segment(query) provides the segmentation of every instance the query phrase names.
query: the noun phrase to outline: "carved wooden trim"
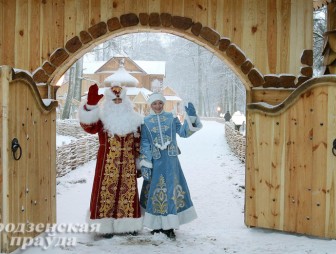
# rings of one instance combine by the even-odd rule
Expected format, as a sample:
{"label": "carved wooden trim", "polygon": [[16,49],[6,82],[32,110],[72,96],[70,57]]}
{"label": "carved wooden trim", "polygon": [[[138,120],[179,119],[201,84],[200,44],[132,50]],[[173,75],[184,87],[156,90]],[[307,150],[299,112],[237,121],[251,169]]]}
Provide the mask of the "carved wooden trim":
{"label": "carved wooden trim", "polygon": [[50,59],[51,64],[58,67],[62,65],[63,63],[69,56],[68,52],[63,48],[58,48],[51,54]]}
{"label": "carved wooden trim", "polygon": [[173,16],[172,19],[172,23],[173,27],[178,28],[176,29],[187,30],[193,25],[193,22],[191,18],[184,17],[178,16]]}
{"label": "carved wooden trim", "polygon": [[46,73],[43,68],[39,67],[38,69],[33,72],[32,77],[34,81],[34,82],[39,83],[46,83],[48,81],[49,77]]}
{"label": "carved wooden trim", "polygon": [[318,77],[310,79],[305,82],[299,87],[292,92],[283,102],[277,105],[273,106],[272,105],[258,102],[256,103],[248,103],[247,106],[247,110],[250,111],[264,113],[268,115],[278,115],[285,111],[297,101],[300,97],[303,94],[309,90],[316,87],[323,86],[336,86],[336,76],[334,75],[326,75],[324,76]]}
{"label": "carved wooden trim", "polygon": [[149,26],[152,26],[157,27],[161,26],[160,14],[158,13],[150,13],[149,18]]}
{"label": "carved wooden trim", "polygon": [[313,6],[314,10],[317,10],[327,5],[333,1],[335,0],[313,0]]}
{"label": "carved wooden trim", "polygon": [[90,43],[88,42],[92,41],[92,37],[90,35],[87,31],[81,31],[79,36],[82,43],[85,44]]}
{"label": "carved wooden trim", "polygon": [[107,26],[105,22],[100,22],[96,24],[90,27],[89,27],[88,31],[91,36],[95,39],[98,38],[107,33]]}
{"label": "carved wooden trim", "polygon": [[301,63],[305,65],[312,66],[313,66],[313,50],[304,50],[301,56]]}
{"label": "carved wooden trim", "polygon": [[200,36],[204,39],[206,40],[213,45],[216,46],[218,45],[220,39],[220,35],[215,31],[212,29],[208,27],[202,27],[201,31],[200,32]]}
{"label": "carved wooden trim", "polygon": [[74,37],[67,41],[66,45],[65,43],[65,48],[66,48],[68,52],[73,53],[74,53],[82,47],[82,43],[79,38],[78,36],[74,36]]}
{"label": "carved wooden trim", "polygon": [[171,14],[167,13],[161,13],[160,15],[161,23],[163,27],[170,27],[172,24],[172,18]]}
{"label": "carved wooden trim", "polygon": [[[55,66],[50,63],[50,62],[47,61],[43,63],[42,67],[45,72],[49,75],[50,75],[56,70]],[[34,80],[36,81],[35,78]]]}
{"label": "carved wooden trim", "polygon": [[28,73],[20,71],[21,72],[15,72],[16,71],[12,70],[12,82],[20,80],[27,84],[32,92],[37,103],[42,113],[48,113],[59,105],[57,101],[52,101],[47,107],[42,100],[41,96],[39,92],[35,82],[31,76]]}
{"label": "carved wooden trim", "polygon": [[123,27],[127,27],[134,26],[139,24],[139,19],[137,15],[133,13],[128,13],[130,14],[124,14],[120,16],[120,23]]}
{"label": "carved wooden trim", "polygon": [[107,22],[108,30],[111,32],[117,30],[121,28],[121,25],[119,19],[116,17],[114,17],[110,19]]}
{"label": "carved wooden trim", "polygon": [[149,14],[147,13],[140,13],[139,16],[140,24],[143,26],[147,26],[149,23]]}

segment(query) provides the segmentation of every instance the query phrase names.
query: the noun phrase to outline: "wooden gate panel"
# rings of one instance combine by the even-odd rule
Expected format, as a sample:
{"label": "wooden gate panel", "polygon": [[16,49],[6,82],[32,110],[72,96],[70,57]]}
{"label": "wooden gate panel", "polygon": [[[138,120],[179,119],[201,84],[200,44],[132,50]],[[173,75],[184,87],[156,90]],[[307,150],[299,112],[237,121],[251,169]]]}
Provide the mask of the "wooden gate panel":
{"label": "wooden gate panel", "polygon": [[[56,141],[56,113],[55,108],[58,104],[54,101],[48,106],[44,105],[39,94],[36,86],[31,80],[27,74],[21,73],[18,74],[8,71],[7,78],[1,78],[1,86],[8,88],[8,99],[5,104],[2,99],[3,108],[8,108],[8,121],[5,121],[3,115],[5,110],[2,110],[2,130],[6,129],[7,133],[2,131],[1,142],[7,145],[7,153],[3,150],[1,154],[2,164],[1,173],[3,176],[1,190],[2,195],[1,210],[2,224],[11,226],[9,232],[5,230],[1,232],[1,252],[9,252],[19,247],[21,242],[12,237],[33,237],[39,235],[42,231],[36,230],[36,225],[42,223],[42,230],[56,222]],[[13,138],[17,138],[22,150],[22,155],[20,159],[15,160],[10,150],[11,144]],[[8,70],[8,67],[0,67],[1,75],[4,69]],[[15,156],[19,157],[19,151],[17,151]],[[4,91],[3,87],[0,91]]]}
{"label": "wooden gate panel", "polygon": [[[335,156],[329,155],[331,156],[327,156],[326,171],[327,169],[326,176],[326,200],[325,204],[326,210],[326,216],[324,225],[325,229],[324,236],[331,238],[335,238],[336,234],[336,173],[336,165]],[[332,87],[328,93],[328,102],[327,106],[328,110],[328,120],[327,139],[328,141],[327,146],[328,154],[330,154],[331,145],[330,144],[336,137],[336,88]]]}
{"label": "wooden gate panel", "polygon": [[[334,156],[328,156],[327,159],[327,177],[326,175],[327,180],[326,184],[327,188],[326,195],[326,210],[325,231],[325,235],[328,237],[332,237],[336,235],[336,175],[336,165]],[[330,141],[336,139],[336,92],[332,90],[334,92],[328,92],[328,119],[327,140]],[[327,149],[330,149],[329,145]]]}
{"label": "wooden gate panel", "polygon": [[[311,119],[311,115],[307,112],[305,107],[310,104],[311,96],[303,95],[300,100],[296,103],[295,107],[291,107],[286,115],[287,121],[282,127],[287,128],[284,132],[285,142],[285,157],[284,178],[284,195],[285,199],[284,210],[284,230],[294,232],[306,232],[309,228],[309,221],[311,210],[311,202],[309,193],[309,189],[311,189],[311,179],[310,175],[311,169],[309,158],[311,158],[311,149],[312,145],[309,136]],[[300,147],[305,149],[298,150],[298,143]],[[297,217],[297,214],[301,214],[305,216]]]}
{"label": "wooden gate panel", "polygon": [[331,152],[333,140],[336,139],[336,108],[335,104],[336,90],[336,77],[324,77],[309,82],[289,96],[283,105],[269,107],[253,104],[248,105],[247,132],[246,188],[245,219],[246,225],[267,228],[312,235],[321,237],[336,238],[336,213],[335,209],[336,199],[335,180],[336,158]]}
{"label": "wooden gate panel", "polygon": [[325,223],[320,223],[325,221],[326,217],[326,193],[327,189],[326,185],[327,169],[327,164],[328,154],[331,153],[331,147],[326,144],[331,141],[327,139],[327,129],[333,127],[328,124],[328,94],[332,95],[334,92],[332,87],[318,87],[314,89],[316,99],[314,102],[314,112],[313,131],[314,129],[313,138],[313,149],[312,172],[313,177],[312,182],[312,221],[311,230],[313,235],[324,235],[325,229]]}

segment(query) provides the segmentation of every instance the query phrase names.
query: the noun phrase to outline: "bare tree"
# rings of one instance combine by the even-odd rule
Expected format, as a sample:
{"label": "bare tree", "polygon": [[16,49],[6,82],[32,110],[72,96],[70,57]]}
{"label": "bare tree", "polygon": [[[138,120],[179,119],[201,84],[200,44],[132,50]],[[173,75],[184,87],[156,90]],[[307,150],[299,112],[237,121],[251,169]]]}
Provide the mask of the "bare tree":
{"label": "bare tree", "polygon": [[323,73],[321,73],[323,69],[323,56],[322,54],[324,42],[324,38],[323,34],[325,33],[326,29],[326,11],[327,13],[326,7],[324,7],[314,12],[313,38],[314,40],[313,54],[314,64],[313,62],[314,76],[323,75]]}
{"label": "bare tree", "polygon": [[66,99],[64,108],[62,114],[62,119],[69,119],[71,110],[72,102],[72,100],[74,96],[74,92],[75,86],[70,84],[75,83],[75,66],[71,66],[73,67],[70,67],[69,76],[69,80],[68,91]]}
{"label": "bare tree", "polygon": [[[74,85],[74,99],[75,99],[79,102],[81,101],[82,91],[82,79],[78,78],[83,76],[83,58],[82,58],[78,60],[75,65],[75,73],[74,84],[71,84],[72,85]],[[70,86],[70,82],[69,84]]]}

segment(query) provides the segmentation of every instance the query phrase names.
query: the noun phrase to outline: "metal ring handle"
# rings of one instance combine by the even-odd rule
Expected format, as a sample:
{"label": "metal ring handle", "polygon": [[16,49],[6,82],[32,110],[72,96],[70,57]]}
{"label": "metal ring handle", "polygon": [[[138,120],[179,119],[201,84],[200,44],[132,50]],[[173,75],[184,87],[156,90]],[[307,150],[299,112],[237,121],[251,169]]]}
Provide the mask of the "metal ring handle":
{"label": "metal ring handle", "polygon": [[335,157],[336,155],[336,139],[334,139],[333,143],[332,152]]}
{"label": "metal ring handle", "polygon": [[[15,160],[19,160],[21,158],[22,154],[22,149],[17,138],[14,138],[12,141],[12,148],[11,146],[12,150],[13,157]],[[19,155],[17,158],[16,153],[18,149],[19,151]]]}

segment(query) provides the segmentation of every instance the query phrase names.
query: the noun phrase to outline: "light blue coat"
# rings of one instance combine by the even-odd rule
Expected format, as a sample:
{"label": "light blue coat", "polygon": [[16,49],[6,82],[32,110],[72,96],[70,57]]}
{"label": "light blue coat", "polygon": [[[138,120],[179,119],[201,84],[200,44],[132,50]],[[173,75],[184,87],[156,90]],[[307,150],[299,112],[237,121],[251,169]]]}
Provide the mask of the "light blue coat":
{"label": "light blue coat", "polygon": [[189,191],[178,157],[180,153],[176,140],[176,134],[184,138],[189,137],[203,126],[197,117],[195,127],[192,126],[190,120],[186,114],[186,119],[182,125],[178,118],[173,116],[173,114],[164,111],[159,114],[151,114],[145,117],[141,130],[140,157],[140,164],[151,169],[151,177],[150,181],[144,180],[140,197],[140,203],[144,213],[144,226],[153,229],[176,229],[182,224],[189,222],[197,217],[190,195]]}

